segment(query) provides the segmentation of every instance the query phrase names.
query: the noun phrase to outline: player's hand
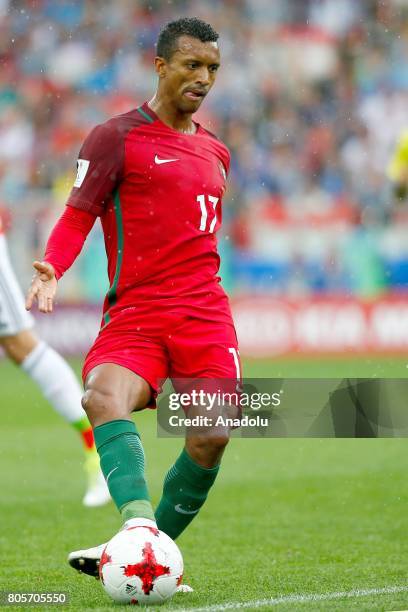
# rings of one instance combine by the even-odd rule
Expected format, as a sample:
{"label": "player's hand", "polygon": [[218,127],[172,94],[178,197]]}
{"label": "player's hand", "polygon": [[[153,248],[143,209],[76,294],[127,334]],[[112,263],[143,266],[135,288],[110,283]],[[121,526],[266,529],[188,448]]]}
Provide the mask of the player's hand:
{"label": "player's hand", "polygon": [[26,309],[30,311],[35,300],[38,302],[38,308],[40,312],[47,313],[52,312],[53,308],[53,302],[57,289],[57,280],[55,275],[55,271],[52,265],[46,262],[34,261],[33,266],[36,271],[26,297]]}

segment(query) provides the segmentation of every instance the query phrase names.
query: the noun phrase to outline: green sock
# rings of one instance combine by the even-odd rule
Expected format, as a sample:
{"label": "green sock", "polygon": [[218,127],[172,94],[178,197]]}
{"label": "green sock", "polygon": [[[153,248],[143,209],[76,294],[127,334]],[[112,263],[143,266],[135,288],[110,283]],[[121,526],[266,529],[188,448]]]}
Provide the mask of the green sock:
{"label": "green sock", "polygon": [[120,511],[125,510],[125,520],[135,517],[148,518],[154,520],[154,515],[151,505],[144,473],[144,451],[135,425],[132,421],[124,420],[114,420],[94,428],[95,444],[100,457],[101,468],[107,482],[111,496]]}
{"label": "green sock", "polygon": [[155,513],[158,528],[174,539],[178,537],[194,518],[205,501],[209,491],[214,482],[220,467],[205,468],[196,463],[183,448],[182,453],[166,475],[163,488],[163,494]]}

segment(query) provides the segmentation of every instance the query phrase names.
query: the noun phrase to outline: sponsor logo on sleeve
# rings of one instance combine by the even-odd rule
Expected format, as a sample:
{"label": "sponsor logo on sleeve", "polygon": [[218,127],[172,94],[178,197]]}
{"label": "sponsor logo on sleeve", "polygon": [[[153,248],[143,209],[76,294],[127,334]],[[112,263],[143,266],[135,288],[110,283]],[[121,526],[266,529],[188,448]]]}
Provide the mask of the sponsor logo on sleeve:
{"label": "sponsor logo on sleeve", "polygon": [[74,187],[79,188],[82,184],[84,180],[88,170],[90,162],[89,160],[79,159],[77,161],[77,175],[74,183]]}

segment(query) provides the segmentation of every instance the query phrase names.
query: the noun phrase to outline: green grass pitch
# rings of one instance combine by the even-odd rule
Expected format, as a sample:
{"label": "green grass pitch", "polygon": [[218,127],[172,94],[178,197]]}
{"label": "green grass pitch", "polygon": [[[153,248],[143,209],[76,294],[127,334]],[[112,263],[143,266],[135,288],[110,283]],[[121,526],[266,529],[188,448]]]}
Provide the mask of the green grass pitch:
{"label": "green grass pitch", "polygon": [[[408,590],[381,592],[392,587],[408,588],[408,451],[408,441],[401,439],[356,440],[282,439],[257,440],[235,439],[228,448],[219,479],[200,515],[178,541],[185,563],[185,581],[196,589],[192,595],[177,595],[164,609],[198,609],[205,610],[238,609],[237,603],[247,604],[245,609],[279,610],[408,610]],[[81,460],[81,449],[75,433],[48,407],[35,387],[22,372],[7,362],[0,360],[0,454],[1,476],[0,516],[0,589],[21,592],[68,592],[70,599],[69,610],[118,610],[120,606],[112,604],[98,582],[86,576],[78,575],[65,562],[69,550],[100,544],[115,533],[120,525],[119,517],[112,504],[101,509],[89,510],[80,505],[84,484]],[[247,361],[245,371],[246,376],[291,376],[302,377],[363,376],[406,377],[408,359],[367,359],[346,360],[316,359],[264,361]],[[164,473],[178,453],[182,440],[155,439],[155,414],[146,412],[136,416],[147,454],[149,482],[153,501],[158,501]],[[322,595],[321,599],[309,600],[312,594]]]}

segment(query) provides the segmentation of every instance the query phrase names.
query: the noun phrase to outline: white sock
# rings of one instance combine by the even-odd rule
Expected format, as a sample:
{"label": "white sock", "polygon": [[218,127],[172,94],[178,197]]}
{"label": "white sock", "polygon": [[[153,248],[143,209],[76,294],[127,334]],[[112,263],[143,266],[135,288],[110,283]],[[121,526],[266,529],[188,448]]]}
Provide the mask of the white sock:
{"label": "white sock", "polygon": [[64,359],[53,349],[44,342],[40,342],[24,360],[21,364],[22,369],[35,381],[40,388],[44,396],[61,416],[70,423],[74,423],[87,416],[81,405],[82,392],[78,381],[73,371]]}
{"label": "white sock", "polygon": [[152,527],[157,529],[157,526],[156,521],[150,520],[152,519],[140,518],[135,518],[131,519],[128,519],[123,525],[120,531],[134,527],[138,527],[143,526]]}

